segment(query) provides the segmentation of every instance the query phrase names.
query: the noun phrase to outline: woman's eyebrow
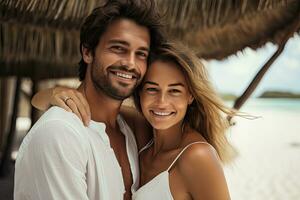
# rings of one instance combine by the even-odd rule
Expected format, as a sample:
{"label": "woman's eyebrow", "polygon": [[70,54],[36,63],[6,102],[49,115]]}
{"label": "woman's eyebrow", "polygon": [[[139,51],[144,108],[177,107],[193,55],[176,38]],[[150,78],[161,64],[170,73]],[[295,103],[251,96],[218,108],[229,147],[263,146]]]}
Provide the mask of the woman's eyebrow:
{"label": "woman's eyebrow", "polygon": [[[184,84],[179,82],[180,83],[174,83],[167,85],[170,87],[179,86],[184,87]],[[146,81],[145,80],[144,85],[147,84],[159,86],[159,84],[151,81]]]}
{"label": "woman's eyebrow", "polygon": [[149,84],[158,86],[159,84],[156,83],[151,81],[145,81],[144,84]]}
{"label": "woman's eyebrow", "polygon": [[180,86],[184,87],[184,84],[182,83],[174,83],[172,84],[167,85],[170,86]]}

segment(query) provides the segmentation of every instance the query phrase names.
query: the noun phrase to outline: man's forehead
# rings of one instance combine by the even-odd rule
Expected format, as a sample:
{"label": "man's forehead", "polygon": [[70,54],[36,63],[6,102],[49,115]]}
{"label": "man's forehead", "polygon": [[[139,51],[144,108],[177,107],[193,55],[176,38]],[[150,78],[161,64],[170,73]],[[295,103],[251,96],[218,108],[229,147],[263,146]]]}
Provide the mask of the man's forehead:
{"label": "man's forehead", "polygon": [[122,19],[124,18],[120,19],[117,19],[110,23],[101,38],[102,39],[106,40],[106,42],[113,41],[113,42],[117,41],[121,43],[126,43],[130,46],[133,45],[137,45],[149,49],[150,43],[150,34],[148,29],[146,26],[142,26],[138,24],[132,20],[128,19]]}

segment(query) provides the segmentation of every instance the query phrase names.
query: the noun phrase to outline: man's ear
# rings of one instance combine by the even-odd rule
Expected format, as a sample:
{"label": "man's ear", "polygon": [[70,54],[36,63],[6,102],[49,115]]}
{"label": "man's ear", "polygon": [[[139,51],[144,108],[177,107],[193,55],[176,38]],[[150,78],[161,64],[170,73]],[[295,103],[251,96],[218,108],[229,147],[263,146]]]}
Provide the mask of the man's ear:
{"label": "man's ear", "polygon": [[93,59],[93,56],[91,50],[88,49],[84,47],[80,47],[82,48],[82,54],[83,60],[86,61],[84,62],[88,64],[92,63]]}

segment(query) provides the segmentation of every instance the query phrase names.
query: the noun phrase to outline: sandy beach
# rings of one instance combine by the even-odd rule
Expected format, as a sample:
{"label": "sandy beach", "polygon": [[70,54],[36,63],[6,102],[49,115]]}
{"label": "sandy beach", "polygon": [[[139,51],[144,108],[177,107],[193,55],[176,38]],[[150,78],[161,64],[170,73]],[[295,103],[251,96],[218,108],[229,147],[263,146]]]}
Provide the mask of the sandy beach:
{"label": "sandy beach", "polygon": [[[226,165],[224,169],[231,195],[233,200],[240,200],[244,199],[251,200],[264,200],[268,199],[277,200],[300,200],[300,111],[299,107],[292,109],[279,107],[256,108],[252,106],[246,106],[244,110],[256,116],[261,116],[261,118],[255,120],[251,120],[236,118],[236,125],[229,130],[229,138],[240,154],[235,161],[230,165]],[[300,106],[300,101],[295,103]]]}

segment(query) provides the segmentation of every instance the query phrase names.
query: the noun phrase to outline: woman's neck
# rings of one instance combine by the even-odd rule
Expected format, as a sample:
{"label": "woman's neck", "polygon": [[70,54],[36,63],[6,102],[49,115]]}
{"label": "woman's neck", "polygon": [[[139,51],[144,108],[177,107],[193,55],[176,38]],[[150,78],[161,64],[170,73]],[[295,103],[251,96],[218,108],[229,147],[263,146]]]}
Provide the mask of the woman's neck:
{"label": "woman's neck", "polygon": [[184,127],[182,124],[182,122],[181,122],[169,128],[164,130],[153,129],[153,135],[154,143],[153,156],[158,155],[156,154],[161,153],[176,149],[177,148],[181,145],[183,140],[182,139],[184,135]]}

